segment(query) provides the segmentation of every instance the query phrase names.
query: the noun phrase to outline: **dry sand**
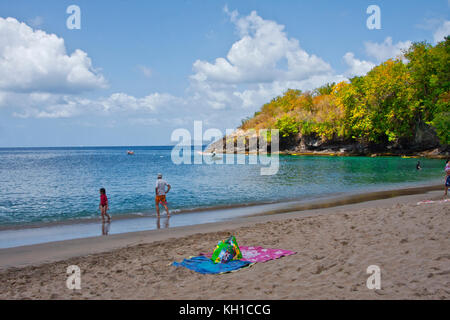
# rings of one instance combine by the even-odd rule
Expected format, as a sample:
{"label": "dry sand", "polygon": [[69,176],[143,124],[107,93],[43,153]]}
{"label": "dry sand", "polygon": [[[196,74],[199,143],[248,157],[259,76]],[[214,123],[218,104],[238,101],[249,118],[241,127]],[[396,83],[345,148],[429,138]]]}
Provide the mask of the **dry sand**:
{"label": "dry sand", "polygon": [[[450,202],[417,205],[418,200],[441,199],[442,192],[435,191],[426,194],[406,196],[323,209],[250,218],[221,223],[77,240],[0,250],[0,299],[6,299],[450,299]],[[298,254],[258,264],[249,268],[222,275],[202,275],[186,269],[170,266],[171,262],[214,249],[217,241],[234,233],[240,245],[255,245],[292,250]],[[66,289],[66,267],[77,264],[81,269],[81,290]],[[381,269],[381,290],[369,290],[365,284],[369,275],[365,272],[369,265],[378,265]],[[15,264],[27,266],[10,267]]]}

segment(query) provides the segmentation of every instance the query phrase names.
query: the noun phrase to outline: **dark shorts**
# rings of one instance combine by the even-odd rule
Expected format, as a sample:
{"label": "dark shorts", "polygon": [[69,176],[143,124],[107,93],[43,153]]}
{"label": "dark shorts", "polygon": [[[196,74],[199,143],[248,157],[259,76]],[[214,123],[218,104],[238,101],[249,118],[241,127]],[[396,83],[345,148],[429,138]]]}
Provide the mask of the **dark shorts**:
{"label": "dark shorts", "polygon": [[445,184],[446,187],[450,187],[450,175],[448,176],[447,176]]}

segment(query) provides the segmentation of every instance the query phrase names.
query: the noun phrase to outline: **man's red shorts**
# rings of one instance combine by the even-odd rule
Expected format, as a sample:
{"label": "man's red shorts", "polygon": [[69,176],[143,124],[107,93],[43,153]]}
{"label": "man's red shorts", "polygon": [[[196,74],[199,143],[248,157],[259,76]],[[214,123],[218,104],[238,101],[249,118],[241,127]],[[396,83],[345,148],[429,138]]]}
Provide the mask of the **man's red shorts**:
{"label": "man's red shorts", "polygon": [[165,205],[167,204],[166,200],[166,196],[164,195],[157,195],[155,198],[156,203],[158,206],[160,202],[161,204]]}

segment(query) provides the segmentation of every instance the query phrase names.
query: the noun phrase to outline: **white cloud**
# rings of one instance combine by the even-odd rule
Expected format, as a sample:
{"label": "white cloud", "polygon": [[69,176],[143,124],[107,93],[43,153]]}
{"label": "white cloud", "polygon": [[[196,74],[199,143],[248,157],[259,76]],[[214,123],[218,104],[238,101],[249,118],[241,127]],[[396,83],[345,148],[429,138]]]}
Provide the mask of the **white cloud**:
{"label": "white cloud", "polygon": [[108,116],[115,114],[123,114],[127,116],[164,113],[163,114],[171,112],[176,109],[185,105],[185,102],[181,99],[168,94],[154,93],[144,97],[139,98],[123,93],[116,93],[112,94],[108,97],[103,97],[95,99],[82,98],[78,96],[70,95],[64,95],[45,93],[34,93],[28,94],[11,92],[0,94],[0,107],[6,107],[10,106],[14,108],[13,116],[23,118],[69,118],[89,114],[93,115]]}
{"label": "white cloud", "polygon": [[325,83],[344,79],[343,76],[336,75],[329,64],[316,55],[307,53],[300,45],[298,40],[287,36],[284,26],[270,20],[263,19],[254,10],[247,16],[240,16],[237,11],[230,12],[226,6],[224,10],[236,28],[239,39],[231,45],[226,57],[218,57],[212,62],[197,60],[193,65],[194,74],[190,77],[191,84],[189,89],[197,103],[202,103],[207,107],[215,109],[222,109],[231,108],[236,110],[244,108],[257,108],[275,96],[290,88],[297,88],[303,90],[308,90]]}
{"label": "white cloud", "polygon": [[134,125],[151,126],[160,124],[159,120],[155,118],[132,118],[127,121],[131,124]]}
{"label": "white cloud", "polygon": [[[275,21],[265,20],[252,11],[248,16],[239,17],[237,11],[230,12],[225,8],[236,28],[240,36],[239,40],[232,45],[226,57],[219,57],[212,63],[198,59],[193,66],[195,73],[191,78],[195,80],[219,82],[229,84],[270,82],[284,80],[302,80],[314,75],[332,72],[331,66],[315,55],[311,55],[302,49],[296,39],[289,39],[284,31],[285,26],[277,24]],[[285,67],[279,67],[284,63]]]}
{"label": "white cloud", "polygon": [[37,16],[28,20],[28,24],[35,28],[39,27],[43,25],[44,21],[43,17],[39,16]]}
{"label": "white cloud", "polygon": [[261,83],[242,91],[234,91],[233,94],[242,100],[241,105],[242,108],[257,108],[268,102],[276,96],[281,94],[288,89],[300,89],[304,91],[312,90],[327,83],[346,81],[348,79],[342,75],[315,75],[306,79],[298,81],[275,81],[271,83]]}
{"label": "white cloud", "polygon": [[369,72],[374,66],[375,68],[375,64],[369,61],[361,60],[355,58],[353,53],[351,52],[347,52],[344,56],[343,58],[345,62],[349,67],[349,68],[346,73],[346,76],[350,77],[357,76],[362,76]]}
{"label": "white cloud", "polygon": [[[24,72],[20,73],[13,90],[2,90],[0,79],[0,106],[13,107],[15,117],[60,118],[78,117],[83,115],[118,116],[131,120],[126,122],[137,125],[155,124],[154,119],[166,122],[166,118],[172,124],[201,119],[220,124],[235,122],[289,88],[297,88],[303,90],[310,90],[326,83],[347,80],[344,76],[335,74],[330,65],[318,57],[303,50],[297,39],[288,38],[283,26],[273,21],[263,19],[254,12],[246,16],[240,16],[236,11],[230,12],[225,9],[240,38],[231,45],[226,58],[219,57],[212,63],[198,59],[193,65],[194,74],[190,77],[190,85],[184,98],[164,93],[153,93],[143,97],[136,97],[122,92],[114,93],[107,97],[91,98],[81,98],[78,92],[52,89],[44,90],[45,84],[52,83],[48,78],[52,73],[59,76],[59,83],[68,87],[68,83],[60,78],[66,74],[59,69],[51,69],[49,64],[39,61],[20,59],[30,66],[26,69],[33,76],[29,83],[24,82]],[[49,35],[42,31],[35,31],[11,18],[2,22],[12,30],[4,33],[10,37],[14,34],[26,34],[20,38],[0,40],[12,44],[12,48],[20,47],[23,43],[37,52],[46,52],[56,60],[61,57],[69,61],[77,52],[68,57],[65,53],[64,40],[53,35]],[[98,81],[99,76],[92,71],[89,59],[89,66],[83,69]],[[151,69],[139,64],[138,69],[145,74],[151,76]],[[46,78],[35,70],[46,69]],[[70,88],[77,86],[71,82]]]}
{"label": "white cloud", "polygon": [[[95,114],[110,115],[114,113],[140,114],[155,113],[165,109],[184,105],[184,101],[169,94],[161,93],[153,93],[140,98],[123,93],[115,93],[110,96],[90,99],[81,97],[80,93],[89,90],[106,87],[106,80],[92,66],[90,58],[81,50],[76,50],[71,55],[67,54],[63,39],[40,30],[35,30],[13,18],[0,18],[0,107],[11,108],[15,117],[28,118],[69,118],[89,114]],[[144,66],[139,66],[140,70],[147,76],[151,76],[151,69]]]}
{"label": "white cloud", "polygon": [[[187,125],[194,120],[202,120],[209,125],[218,127],[225,126],[231,127],[237,125],[240,120],[289,88],[305,90],[311,90],[326,83],[345,81],[349,76],[362,75],[369,71],[375,64],[369,61],[356,59],[353,53],[349,52],[343,57],[350,69],[342,75],[336,73],[329,64],[319,57],[302,49],[298,40],[287,36],[284,26],[270,20],[263,19],[254,11],[246,16],[240,16],[237,11],[230,12],[226,7],[225,10],[233,24],[239,37],[230,47],[225,57],[219,57],[210,62],[198,59],[193,65],[193,73],[190,78],[190,84],[182,98],[165,93],[152,93],[143,97],[136,97],[123,92],[117,92],[105,97],[93,98],[83,98],[79,94],[82,90],[81,84],[91,83],[90,88],[103,87],[106,83],[101,75],[95,72],[86,53],[79,50],[68,56],[65,51],[64,40],[41,31],[35,31],[13,19],[6,24],[13,30],[5,33],[0,29],[0,37],[3,33],[10,37],[20,35],[11,39],[0,38],[0,64],[5,63],[3,43],[10,43],[12,48],[20,53],[19,48],[24,44],[33,53],[31,57],[46,53],[56,61],[54,65],[38,59],[23,57],[19,59],[25,63],[24,71],[20,71],[16,80],[12,74],[8,84],[13,87],[7,91],[2,86],[7,86],[4,80],[0,78],[0,106],[14,107],[16,117],[61,118],[79,117],[89,115],[118,119],[118,123],[147,126],[163,124],[167,126]],[[381,59],[394,54],[408,42],[392,44],[392,38],[387,38],[382,44],[366,43],[366,49],[375,57]],[[74,72],[80,76],[69,81],[70,69],[63,69],[58,63],[58,59],[72,63],[73,69],[85,72]],[[145,76],[151,76],[153,70],[143,65],[136,66]],[[27,73],[32,77],[29,83],[25,81]],[[375,54],[374,49],[382,51]],[[56,85],[56,79],[62,90]]]}
{"label": "white cloud", "polygon": [[441,19],[433,17],[431,18],[424,18],[423,21],[415,25],[417,28],[425,30],[434,30],[442,23],[442,19]]}
{"label": "white cloud", "polygon": [[382,43],[366,42],[365,47],[367,55],[375,58],[378,63],[383,62],[391,58],[402,58],[403,54],[402,55],[402,50],[406,50],[411,46],[412,42],[408,40],[403,42],[400,41],[395,44],[393,44],[391,37],[387,37]]}
{"label": "white cloud", "polygon": [[142,74],[147,77],[148,77],[148,78],[152,76],[152,69],[143,65],[138,65],[137,67]]}
{"label": "white cloud", "polygon": [[166,109],[175,104],[183,105],[183,101],[181,99],[169,94],[153,93],[142,98],[138,98],[122,93],[115,93],[105,99],[95,100],[91,102],[94,105],[98,105],[102,109],[109,112],[123,112],[121,111],[130,112],[134,111],[143,112],[156,112],[159,110]]}
{"label": "white cloud", "polygon": [[450,21],[447,20],[443,22],[434,33],[433,36],[435,43],[442,41],[443,41],[446,36],[450,35]]}
{"label": "white cloud", "polygon": [[63,39],[53,34],[48,34],[41,30],[34,30],[24,23],[20,22],[13,18],[0,18],[0,90],[4,91],[23,92],[77,93],[89,90],[106,87],[106,79],[93,68],[91,60],[84,51],[77,49],[71,55],[67,54]]}
{"label": "white cloud", "polygon": [[81,115],[83,110],[80,106],[80,103],[73,99],[69,96],[65,96],[45,93],[33,93],[29,94],[17,93],[6,93],[7,100],[3,102],[6,106],[10,105],[14,106],[13,116],[21,118],[69,118]]}

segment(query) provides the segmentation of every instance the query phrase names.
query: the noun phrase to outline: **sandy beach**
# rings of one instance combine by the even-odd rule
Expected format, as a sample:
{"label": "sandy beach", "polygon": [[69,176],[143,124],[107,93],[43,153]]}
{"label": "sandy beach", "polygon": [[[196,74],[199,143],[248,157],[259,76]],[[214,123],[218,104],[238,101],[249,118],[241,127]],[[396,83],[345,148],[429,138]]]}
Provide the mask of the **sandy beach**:
{"label": "sandy beach", "polygon": [[[450,202],[439,202],[443,191],[431,191],[425,193],[319,209],[243,218],[224,222],[55,242],[0,250],[0,299],[6,299],[450,299]],[[204,275],[182,268],[171,266],[172,262],[213,250],[217,242],[231,234],[235,235],[240,245],[293,250],[297,254],[254,265],[236,272],[218,275]],[[78,265],[81,270],[81,290],[68,290],[66,284],[68,265]],[[365,284],[369,275],[365,271],[372,264],[381,268],[381,289],[369,290]],[[421,200],[436,200],[432,203],[417,204]]]}

